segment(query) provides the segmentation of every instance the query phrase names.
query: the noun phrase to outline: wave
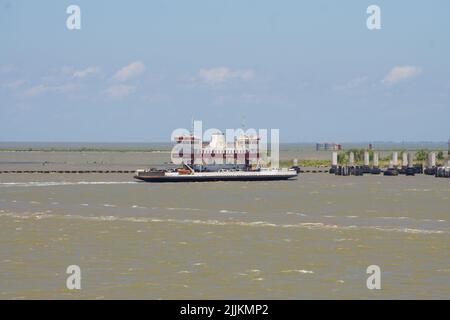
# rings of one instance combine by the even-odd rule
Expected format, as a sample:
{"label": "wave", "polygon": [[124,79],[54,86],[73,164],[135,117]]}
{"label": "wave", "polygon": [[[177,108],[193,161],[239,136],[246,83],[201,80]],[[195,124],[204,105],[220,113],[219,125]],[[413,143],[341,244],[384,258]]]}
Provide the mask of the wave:
{"label": "wave", "polygon": [[265,221],[224,221],[208,219],[209,220],[191,219],[162,219],[143,217],[129,217],[107,216],[95,216],[65,215],[57,215],[41,212],[22,214],[7,212],[0,210],[0,217],[4,216],[22,219],[44,219],[48,218],[67,219],[76,219],[92,221],[117,221],[141,223],[173,223],[199,225],[218,226],[231,226],[254,227],[279,228],[299,228],[313,230],[373,230],[387,232],[395,232],[417,234],[448,234],[448,231],[427,229],[418,229],[399,226],[392,227],[390,226],[374,226],[338,225],[326,224],[319,222],[313,222],[293,224],[282,224],[272,223]]}
{"label": "wave", "polygon": [[446,220],[442,219],[420,219],[409,217],[404,216],[396,217],[382,216],[384,217],[376,217],[376,219],[391,220],[406,220],[413,221],[430,222],[434,223],[439,222],[446,222]]}
{"label": "wave", "polygon": [[148,209],[145,207],[136,205],[132,205],[131,208],[144,209]]}
{"label": "wave", "polygon": [[199,211],[202,209],[192,208],[186,208],[170,207],[161,207],[163,208],[158,207],[154,207],[151,209],[163,209],[173,211],[181,210],[182,211]]}
{"label": "wave", "polygon": [[236,214],[246,214],[249,212],[243,211],[236,211],[224,209],[223,209],[219,211],[219,213],[223,213]]}
{"label": "wave", "polygon": [[298,273],[309,274],[313,274],[314,272],[315,271],[300,269],[293,269],[291,270],[282,270],[281,273]]}
{"label": "wave", "polygon": [[285,213],[288,215],[295,215],[305,217],[307,216],[307,214],[296,212],[291,212],[289,211]]}

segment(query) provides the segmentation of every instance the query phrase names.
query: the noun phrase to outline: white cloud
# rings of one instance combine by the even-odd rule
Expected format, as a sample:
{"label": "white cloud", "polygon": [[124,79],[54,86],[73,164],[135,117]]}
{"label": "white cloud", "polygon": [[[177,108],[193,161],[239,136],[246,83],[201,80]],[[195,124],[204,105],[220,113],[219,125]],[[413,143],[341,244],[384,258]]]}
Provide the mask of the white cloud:
{"label": "white cloud", "polygon": [[100,72],[100,68],[98,67],[88,67],[88,68],[81,70],[77,70],[73,72],[72,77],[75,78],[83,78],[87,77],[91,75],[97,74]]}
{"label": "white cloud", "polygon": [[355,89],[361,86],[367,82],[369,78],[366,76],[362,76],[350,80],[350,81],[344,84],[334,86],[333,89],[336,91],[345,91]]}
{"label": "white cloud", "polygon": [[68,83],[70,84],[57,85],[53,86],[45,85],[42,84],[34,86],[26,90],[22,93],[22,96],[27,97],[32,97],[41,95],[47,93],[51,92],[52,93],[65,93],[70,92],[76,89],[76,85]]}
{"label": "white cloud", "polygon": [[397,66],[392,69],[382,81],[383,84],[389,85],[393,85],[398,83],[404,81],[411,79],[419,75],[422,71],[422,69],[418,67],[414,66]]}
{"label": "white cloud", "polygon": [[118,99],[119,98],[123,98],[128,96],[132,94],[136,91],[136,87],[128,85],[113,85],[106,89],[105,92],[110,98]]}
{"label": "white cloud", "polygon": [[142,73],[145,71],[145,66],[142,62],[138,61],[136,61],[124,67],[118,71],[116,73],[113,77],[114,80],[121,81],[125,81]]}
{"label": "white cloud", "polygon": [[2,87],[8,89],[13,90],[17,89],[25,84],[26,81],[21,79],[19,80],[15,80],[2,84]]}
{"label": "white cloud", "polygon": [[201,69],[198,75],[201,80],[208,84],[213,85],[224,83],[233,80],[251,80],[254,76],[254,72],[251,70],[233,70],[229,68],[225,67],[218,67],[214,68],[206,69]]}
{"label": "white cloud", "polygon": [[36,96],[44,93],[49,91],[49,87],[48,87],[44,85],[36,85],[38,86],[34,86],[24,91],[23,94],[24,96],[29,97]]}

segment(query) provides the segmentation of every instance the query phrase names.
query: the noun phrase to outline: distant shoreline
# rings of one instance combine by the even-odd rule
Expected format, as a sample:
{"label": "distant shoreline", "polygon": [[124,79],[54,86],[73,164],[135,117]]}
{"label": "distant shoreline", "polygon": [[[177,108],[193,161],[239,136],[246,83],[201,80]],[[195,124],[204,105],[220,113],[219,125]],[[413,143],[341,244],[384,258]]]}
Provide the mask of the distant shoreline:
{"label": "distant shoreline", "polygon": [[[169,142],[155,142],[151,143],[133,142],[126,143],[126,142],[59,142],[16,142],[0,141],[0,153],[4,154],[11,153],[74,153],[119,153],[169,154],[172,150],[174,144]],[[374,152],[389,153],[394,151],[401,152],[405,151],[410,152],[415,152],[420,150],[446,153],[448,146],[447,142],[442,141],[438,142],[428,141],[406,142],[392,142],[388,141],[384,142],[372,142]],[[282,143],[280,145],[280,152],[285,153],[293,153],[288,158],[293,159],[297,157],[296,153],[308,153],[307,159],[314,160],[329,160],[332,150],[316,150],[316,144],[311,142],[295,143]],[[369,142],[342,143],[344,152],[353,149],[367,149],[369,146]]]}
{"label": "distant shoreline", "polygon": [[[151,148],[116,148],[100,147],[94,148],[82,147],[78,148],[76,147],[70,148],[40,147],[24,147],[22,148],[0,148],[0,152],[75,152],[80,152],[78,153],[88,152],[115,153],[113,152],[126,153],[170,153],[173,147]],[[447,151],[447,147],[441,146],[393,146],[391,147],[377,148],[373,150],[378,152],[407,151],[412,152],[421,150],[438,152],[441,151]],[[286,146],[280,146],[280,151],[291,152],[311,151],[321,153],[330,153],[334,150],[316,150],[311,147],[291,147],[284,145]],[[347,151],[354,148],[348,147],[337,152]]]}
{"label": "distant shoreline", "polygon": [[21,149],[20,147],[16,149],[0,149],[0,152],[81,152],[79,153],[86,152],[100,152],[104,153],[109,152],[113,153],[114,152],[120,152],[139,153],[143,152],[150,153],[170,153],[171,149],[120,149],[98,148],[25,148]]}

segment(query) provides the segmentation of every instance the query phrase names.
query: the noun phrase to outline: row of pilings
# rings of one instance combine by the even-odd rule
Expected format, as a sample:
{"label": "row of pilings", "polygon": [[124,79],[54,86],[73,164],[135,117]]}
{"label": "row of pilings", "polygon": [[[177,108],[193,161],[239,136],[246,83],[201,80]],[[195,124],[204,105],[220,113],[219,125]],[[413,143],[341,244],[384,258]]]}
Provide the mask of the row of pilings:
{"label": "row of pilings", "polygon": [[365,174],[369,174],[378,175],[382,173],[381,169],[377,167],[361,166],[332,166],[329,171],[329,173],[341,176],[351,176],[349,175],[357,176],[361,176]]}
{"label": "row of pilings", "polygon": [[0,174],[75,174],[96,173],[133,173],[136,171],[134,170],[2,170],[4,171],[0,171]]}
{"label": "row of pilings", "polygon": [[429,168],[424,169],[421,165],[417,165],[412,167],[391,168],[381,169],[377,167],[359,166],[332,166],[329,171],[330,174],[334,174],[338,176],[362,176],[365,174],[378,175],[382,174],[385,176],[397,176],[399,175],[414,176],[417,174],[433,175],[436,177],[450,178],[450,166],[437,167]]}
{"label": "row of pilings", "polygon": [[371,174],[375,175],[382,174],[386,176],[395,176],[402,175],[413,176],[417,174],[433,175],[436,177],[449,177],[450,165],[440,167],[436,165],[436,152],[428,152],[427,166],[425,169],[422,164],[414,164],[412,153],[403,153],[402,156],[401,166],[399,166],[398,155],[396,151],[392,152],[392,158],[389,167],[384,169],[380,169],[379,164],[379,152],[373,152],[373,165],[370,167],[369,152],[365,150],[364,155],[364,166],[358,166],[354,165],[355,159],[353,152],[350,152],[349,157],[349,163],[345,165],[338,165],[338,156],[337,152],[332,152],[332,168],[328,171],[332,174],[343,176],[360,176],[366,174]]}
{"label": "row of pilings", "polygon": [[446,166],[448,167],[440,167],[436,168],[435,176],[437,177],[441,177],[450,178],[450,166]]}

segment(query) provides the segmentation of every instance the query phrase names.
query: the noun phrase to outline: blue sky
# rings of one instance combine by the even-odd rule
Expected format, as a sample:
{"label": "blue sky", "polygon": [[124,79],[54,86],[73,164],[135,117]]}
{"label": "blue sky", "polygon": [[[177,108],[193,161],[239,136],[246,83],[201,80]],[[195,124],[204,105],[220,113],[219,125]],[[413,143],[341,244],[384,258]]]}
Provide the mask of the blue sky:
{"label": "blue sky", "polygon": [[[217,0],[103,1],[61,0],[23,1],[0,0],[0,141],[129,141],[144,142],[169,141],[172,130],[179,127],[189,128],[192,117],[204,121],[204,127],[238,128],[244,117],[247,128],[278,128],[283,142],[413,140],[446,141],[450,136],[450,4],[449,0],[415,1],[350,0],[340,1],[251,1]],[[366,28],[367,6],[375,4],[381,8],[382,29],[371,31]],[[71,3],[81,7],[81,30],[68,30],[66,9]]]}

